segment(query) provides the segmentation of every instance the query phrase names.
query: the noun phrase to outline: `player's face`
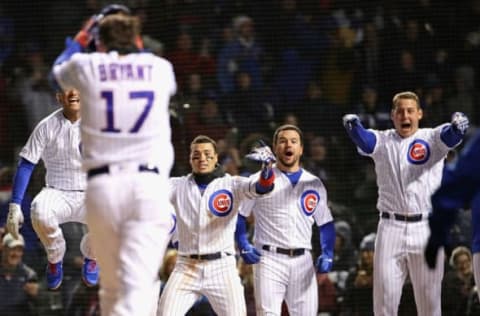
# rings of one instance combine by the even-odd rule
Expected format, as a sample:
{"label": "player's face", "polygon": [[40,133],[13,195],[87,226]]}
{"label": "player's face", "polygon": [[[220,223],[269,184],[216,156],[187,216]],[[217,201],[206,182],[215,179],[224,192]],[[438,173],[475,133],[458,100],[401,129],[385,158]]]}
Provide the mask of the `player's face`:
{"label": "player's face", "polygon": [[77,89],[69,89],[57,94],[57,98],[59,102],[62,106],[65,112],[69,113],[78,112],[79,112],[80,108],[80,95]]}
{"label": "player's face", "polygon": [[298,171],[300,163],[300,159],[303,153],[303,145],[301,144],[300,135],[294,130],[284,130],[279,133],[277,140],[275,145],[274,143],[274,152],[277,158],[277,165],[281,170],[288,171]]}
{"label": "player's face", "polygon": [[213,144],[209,143],[202,143],[198,144],[194,144],[191,146],[190,159],[190,163],[192,168],[192,172],[198,174],[203,174],[212,172],[215,168],[218,161],[218,156],[214,148]]}
{"label": "player's face", "polygon": [[393,122],[395,128],[397,132],[400,136],[404,138],[408,137],[412,135],[418,130],[419,126],[419,122],[424,114],[417,104],[415,100],[409,99],[399,99],[396,106],[391,113],[391,118]]}

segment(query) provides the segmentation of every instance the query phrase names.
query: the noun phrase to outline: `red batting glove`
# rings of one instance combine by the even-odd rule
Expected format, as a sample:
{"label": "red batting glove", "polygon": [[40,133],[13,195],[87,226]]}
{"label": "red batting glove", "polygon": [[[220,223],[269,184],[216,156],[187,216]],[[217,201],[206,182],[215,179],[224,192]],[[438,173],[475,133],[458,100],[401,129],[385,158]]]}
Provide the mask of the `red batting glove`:
{"label": "red batting glove", "polygon": [[92,35],[91,31],[97,22],[97,16],[93,15],[89,20],[85,22],[84,26],[82,28],[76,35],[74,39],[77,42],[84,48],[86,48],[92,39]]}

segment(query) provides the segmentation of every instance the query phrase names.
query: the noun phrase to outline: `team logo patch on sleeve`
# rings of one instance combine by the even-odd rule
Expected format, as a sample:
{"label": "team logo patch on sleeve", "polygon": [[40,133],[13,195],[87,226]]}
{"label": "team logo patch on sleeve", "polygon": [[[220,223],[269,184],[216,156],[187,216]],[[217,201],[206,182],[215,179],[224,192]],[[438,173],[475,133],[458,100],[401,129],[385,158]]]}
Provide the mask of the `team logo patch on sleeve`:
{"label": "team logo patch on sleeve", "polygon": [[302,210],[303,211],[305,215],[310,216],[314,213],[319,202],[320,198],[320,197],[317,191],[311,190],[306,190],[301,196],[300,202]]}
{"label": "team logo patch on sleeve", "polygon": [[424,164],[429,159],[430,155],[430,148],[428,143],[423,140],[417,139],[415,139],[409,146],[408,151],[407,158],[410,163],[419,165],[420,164]]}
{"label": "team logo patch on sleeve", "polygon": [[218,190],[211,195],[209,199],[208,205],[210,210],[214,215],[222,217],[227,216],[231,212],[233,205],[233,196],[231,192],[227,190]]}

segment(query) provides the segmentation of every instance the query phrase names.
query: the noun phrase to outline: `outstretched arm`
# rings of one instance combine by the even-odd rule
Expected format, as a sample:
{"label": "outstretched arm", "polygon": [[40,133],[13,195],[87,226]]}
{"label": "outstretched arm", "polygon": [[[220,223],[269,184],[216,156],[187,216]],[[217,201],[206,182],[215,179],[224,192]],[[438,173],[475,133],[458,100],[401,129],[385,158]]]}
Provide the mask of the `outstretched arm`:
{"label": "outstretched arm", "polygon": [[255,184],[255,189],[258,194],[265,194],[272,191],[274,187],[274,183],[275,175],[272,168],[273,164],[276,160],[275,156],[271,150],[270,147],[260,140],[259,142],[260,146],[253,149],[250,153],[246,155],[246,158],[255,161],[262,163],[262,168],[260,173],[259,180]]}
{"label": "outstretched arm", "polygon": [[374,150],[377,141],[376,137],[374,133],[365,129],[361,123],[360,119],[357,115],[353,114],[348,114],[343,117],[343,124],[349,136],[358,148],[359,147],[365,154],[371,154]]}
{"label": "outstretched arm", "polygon": [[466,133],[469,126],[469,120],[467,116],[463,113],[459,112],[455,112],[452,116],[451,124],[448,125],[443,128],[440,135],[441,139],[448,147],[452,148],[459,144],[463,139]]}
{"label": "outstretched arm", "polygon": [[320,245],[322,250],[322,254],[317,258],[316,266],[319,273],[327,273],[332,269],[333,265],[334,251],[336,234],[335,233],[335,229],[334,222],[332,221],[320,226],[319,225]]}

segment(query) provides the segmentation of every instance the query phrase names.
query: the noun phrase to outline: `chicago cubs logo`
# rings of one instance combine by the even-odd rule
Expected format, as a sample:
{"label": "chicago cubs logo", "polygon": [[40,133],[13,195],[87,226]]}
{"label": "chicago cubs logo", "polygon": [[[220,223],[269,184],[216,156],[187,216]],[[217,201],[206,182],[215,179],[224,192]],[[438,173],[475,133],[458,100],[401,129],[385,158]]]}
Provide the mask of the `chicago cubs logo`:
{"label": "chicago cubs logo", "polygon": [[303,211],[305,215],[310,216],[313,214],[320,200],[320,197],[317,191],[311,190],[307,190],[301,195],[300,202],[302,210]]}
{"label": "chicago cubs logo", "polygon": [[227,216],[231,212],[233,205],[233,196],[231,192],[227,190],[218,190],[211,195],[208,203],[209,209],[214,215],[222,217]]}
{"label": "chicago cubs logo", "polygon": [[407,156],[407,158],[410,163],[419,165],[420,164],[424,164],[429,159],[430,155],[430,148],[428,143],[424,141],[419,139],[415,139],[409,146]]}

